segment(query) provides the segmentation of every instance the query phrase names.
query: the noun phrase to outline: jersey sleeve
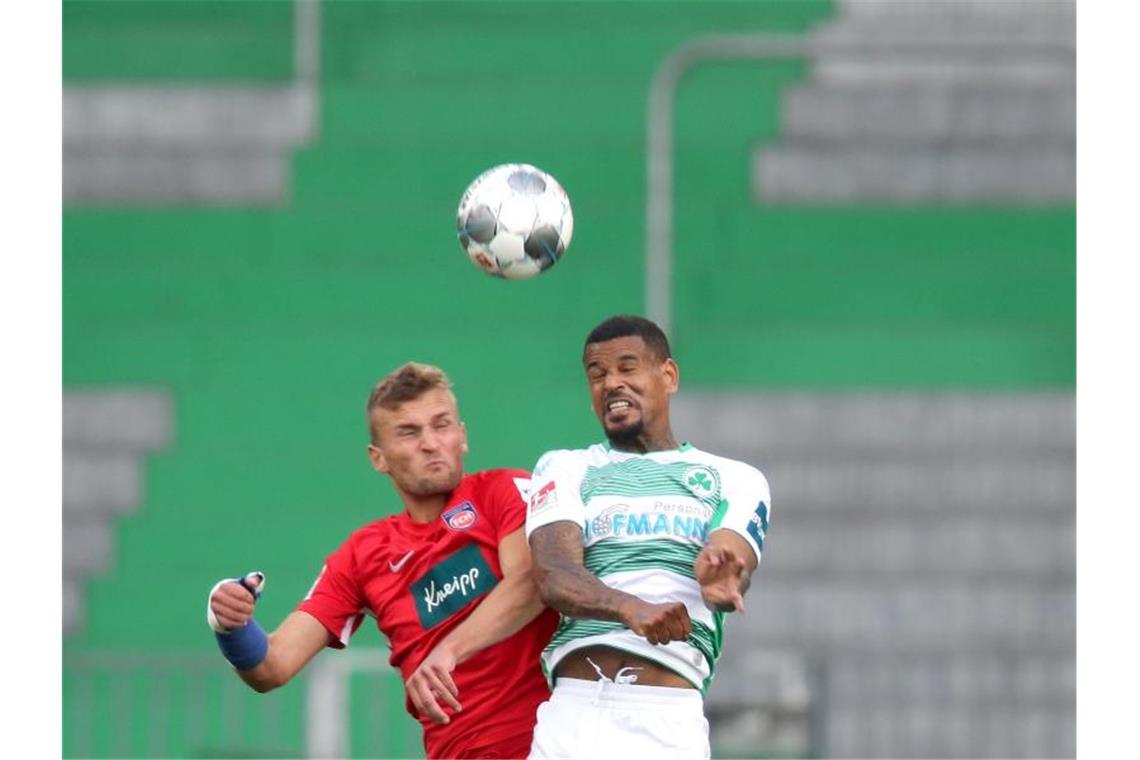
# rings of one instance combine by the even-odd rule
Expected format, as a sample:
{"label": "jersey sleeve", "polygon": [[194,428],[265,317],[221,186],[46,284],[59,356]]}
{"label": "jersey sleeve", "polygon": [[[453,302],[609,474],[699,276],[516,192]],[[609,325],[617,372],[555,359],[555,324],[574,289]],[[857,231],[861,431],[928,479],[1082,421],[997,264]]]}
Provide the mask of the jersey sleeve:
{"label": "jersey sleeve", "polygon": [[505,469],[497,472],[489,490],[496,508],[497,523],[496,541],[500,541],[523,526],[525,522],[530,488],[530,473],[520,469]]}
{"label": "jersey sleeve", "polygon": [[770,519],[771,500],[769,486],[765,477],[759,470],[745,465],[740,465],[725,474],[722,502],[710,527],[710,532],[720,528],[731,530],[745,539],[754,552],[759,564]]}
{"label": "jersey sleeve", "polygon": [[305,599],[296,608],[313,616],[331,633],[329,646],[337,649],[344,648],[363,620],[367,605],[355,579],[355,562],[351,538],[330,555]]}
{"label": "jersey sleeve", "polygon": [[534,530],[545,525],[560,521],[571,521],[585,529],[585,510],[580,494],[580,484],[584,468],[575,459],[572,452],[562,450],[545,453],[539,460],[531,477],[530,499],[526,520],[526,534],[528,539]]}

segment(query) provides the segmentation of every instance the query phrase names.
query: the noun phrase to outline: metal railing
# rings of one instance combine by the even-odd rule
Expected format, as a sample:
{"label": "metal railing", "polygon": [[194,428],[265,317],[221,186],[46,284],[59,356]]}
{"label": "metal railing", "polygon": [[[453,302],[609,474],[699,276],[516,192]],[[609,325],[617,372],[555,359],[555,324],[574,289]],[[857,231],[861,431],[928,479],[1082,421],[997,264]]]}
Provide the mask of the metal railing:
{"label": "metal railing", "polygon": [[258,694],[238,679],[220,657],[214,654],[98,653],[66,654],[63,663],[63,755],[67,757],[163,758],[176,757],[423,757],[420,727],[404,710],[403,686],[399,674],[388,665],[385,651],[363,649],[351,652],[325,653],[290,684],[269,694]]}
{"label": "metal railing", "polygon": [[[702,36],[682,44],[667,55],[657,67],[650,85],[647,112],[647,175],[645,272],[646,316],[656,322],[675,343],[675,336],[672,331],[673,234],[674,192],[674,119],[676,92],[684,76],[698,66],[710,62],[799,60],[821,52],[859,54],[868,51],[867,43],[828,40],[811,36],[761,33]],[[1034,40],[1008,40],[997,38],[977,41],[919,40],[897,40],[875,46],[875,50],[894,52],[904,56],[926,56],[935,61],[967,53],[972,62],[1008,57],[1010,50],[1041,52],[1076,67],[1073,44]]]}

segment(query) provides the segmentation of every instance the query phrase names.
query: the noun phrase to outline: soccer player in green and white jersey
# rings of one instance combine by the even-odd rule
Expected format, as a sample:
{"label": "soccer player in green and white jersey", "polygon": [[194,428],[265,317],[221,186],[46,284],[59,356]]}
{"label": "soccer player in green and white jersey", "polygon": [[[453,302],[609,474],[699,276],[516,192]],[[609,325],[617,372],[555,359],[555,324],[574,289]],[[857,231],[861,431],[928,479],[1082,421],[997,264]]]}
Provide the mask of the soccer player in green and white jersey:
{"label": "soccer player in green and white jersey", "polygon": [[670,396],[679,388],[679,370],[661,328],[643,317],[620,315],[603,321],[587,337],[583,358],[593,407],[608,440],[585,449],[549,451],[534,468],[526,528],[541,600],[562,614],[560,626],[543,653],[543,666],[553,686],[552,697],[539,707],[530,758],[633,757],[709,757],[710,751],[703,701],[722,647],[723,615],[744,609],[743,596],[758,563],[768,527],[770,495],[763,473],[744,463],[706,453],[674,438],[669,417]]}

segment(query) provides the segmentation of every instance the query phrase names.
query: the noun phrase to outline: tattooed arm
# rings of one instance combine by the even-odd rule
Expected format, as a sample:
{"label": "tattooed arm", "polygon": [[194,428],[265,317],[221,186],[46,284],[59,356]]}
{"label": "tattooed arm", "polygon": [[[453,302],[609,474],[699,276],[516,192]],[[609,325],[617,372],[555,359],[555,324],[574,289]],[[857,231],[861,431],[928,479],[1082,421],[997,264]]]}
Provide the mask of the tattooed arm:
{"label": "tattooed arm", "polygon": [[656,645],[686,638],[691,633],[691,623],[685,604],[678,602],[654,604],[608,586],[586,569],[583,564],[583,536],[581,527],[571,521],[558,521],[536,528],[529,538],[535,578],[542,601],[567,617],[586,618],[619,622]]}

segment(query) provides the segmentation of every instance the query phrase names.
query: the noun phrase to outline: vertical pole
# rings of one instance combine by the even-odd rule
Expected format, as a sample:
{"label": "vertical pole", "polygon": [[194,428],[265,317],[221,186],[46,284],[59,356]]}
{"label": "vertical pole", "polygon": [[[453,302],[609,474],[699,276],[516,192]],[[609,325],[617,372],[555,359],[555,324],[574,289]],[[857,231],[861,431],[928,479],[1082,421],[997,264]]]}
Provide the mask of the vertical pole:
{"label": "vertical pole", "polygon": [[306,756],[312,758],[347,757],[349,745],[348,736],[348,699],[349,671],[340,667],[334,660],[325,660],[314,663],[311,668],[305,693],[305,713],[306,729],[305,734]]}
{"label": "vertical pole", "polygon": [[320,71],[320,8],[317,0],[294,0],[294,77],[299,84],[313,86],[317,84]]}

